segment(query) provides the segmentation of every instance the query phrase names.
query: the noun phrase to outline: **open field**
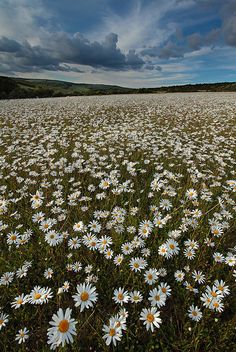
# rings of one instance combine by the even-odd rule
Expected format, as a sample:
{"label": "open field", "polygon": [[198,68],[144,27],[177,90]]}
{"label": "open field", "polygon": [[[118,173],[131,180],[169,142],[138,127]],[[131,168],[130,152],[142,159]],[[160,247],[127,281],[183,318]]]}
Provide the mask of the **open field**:
{"label": "open field", "polygon": [[235,210],[236,173],[235,145],[236,93],[188,93],[184,94],[132,95],[0,101],[0,235],[1,252],[0,269],[0,351],[48,351],[52,348],[61,351],[192,351],[233,351],[236,343],[235,332],[236,301],[235,296],[236,261]]}

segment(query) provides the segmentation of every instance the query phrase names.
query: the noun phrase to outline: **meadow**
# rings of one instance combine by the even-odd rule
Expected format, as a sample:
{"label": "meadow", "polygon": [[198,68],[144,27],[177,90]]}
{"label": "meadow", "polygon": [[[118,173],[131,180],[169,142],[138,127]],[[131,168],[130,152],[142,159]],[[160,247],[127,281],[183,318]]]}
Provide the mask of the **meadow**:
{"label": "meadow", "polygon": [[236,313],[236,245],[235,210],[236,172],[235,145],[236,93],[186,93],[180,94],[164,94],[50,98],[44,99],[6,100],[0,101],[0,243],[1,247],[0,274],[0,351],[162,351],[166,352],[209,351],[233,351],[236,344],[235,331]]}

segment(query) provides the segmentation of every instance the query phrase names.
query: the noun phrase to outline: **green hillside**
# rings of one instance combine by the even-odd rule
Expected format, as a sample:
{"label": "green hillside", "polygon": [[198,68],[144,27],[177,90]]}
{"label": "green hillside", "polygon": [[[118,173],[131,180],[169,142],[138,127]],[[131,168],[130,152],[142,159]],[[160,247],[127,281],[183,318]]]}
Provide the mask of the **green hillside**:
{"label": "green hillside", "polygon": [[53,80],[41,79],[30,79],[6,77],[0,76],[0,99],[27,98],[33,98],[69,96],[98,95],[119,94],[142,93],[183,92],[208,91],[216,91],[220,92],[227,91],[236,91],[236,82],[232,82],[203,84],[193,84],[153,88],[140,88],[136,89],[132,88],[127,88],[114,85],[92,84],[76,83]]}

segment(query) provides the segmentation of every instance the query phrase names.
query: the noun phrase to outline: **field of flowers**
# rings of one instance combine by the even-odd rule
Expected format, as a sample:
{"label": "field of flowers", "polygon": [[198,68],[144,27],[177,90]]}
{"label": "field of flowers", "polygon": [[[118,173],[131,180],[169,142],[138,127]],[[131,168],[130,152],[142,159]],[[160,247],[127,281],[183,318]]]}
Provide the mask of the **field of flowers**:
{"label": "field of flowers", "polygon": [[0,351],[7,351],[110,351],[233,351],[236,343],[235,335],[236,293],[235,281],[236,275],[235,197],[236,185],[235,133],[236,93],[195,93],[191,94],[173,94],[88,97],[0,101],[0,243],[1,247],[0,272]]}

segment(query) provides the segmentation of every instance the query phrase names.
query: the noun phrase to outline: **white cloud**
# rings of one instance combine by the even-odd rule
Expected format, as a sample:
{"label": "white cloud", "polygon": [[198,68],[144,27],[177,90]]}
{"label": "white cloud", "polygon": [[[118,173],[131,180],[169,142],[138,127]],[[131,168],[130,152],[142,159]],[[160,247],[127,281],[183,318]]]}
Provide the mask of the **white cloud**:
{"label": "white cloud", "polygon": [[113,32],[119,35],[119,46],[122,50],[126,50],[133,48],[137,50],[142,48],[145,45],[158,45],[172,33],[175,31],[174,26],[169,25],[162,28],[160,24],[160,21],[167,12],[172,9],[175,3],[175,0],[166,1],[164,0],[149,2],[143,5],[140,0],[137,0],[131,10],[124,15],[119,15],[109,10],[104,13],[103,24],[96,32],[90,32],[88,36],[99,39],[103,37],[105,33]]}
{"label": "white cloud", "polygon": [[1,0],[0,23],[0,36],[5,36],[17,40],[28,40],[29,44],[35,45],[40,42],[40,34],[44,33],[45,29],[41,26],[39,20],[44,21],[44,25],[51,18],[51,14],[49,13],[48,9],[45,9],[41,1],[42,0]]}
{"label": "white cloud", "polygon": [[192,51],[193,52],[188,52],[184,54],[185,59],[186,58],[190,58],[194,57],[203,56],[209,54],[212,50],[212,48],[210,47],[202,47],[201,49]]}

